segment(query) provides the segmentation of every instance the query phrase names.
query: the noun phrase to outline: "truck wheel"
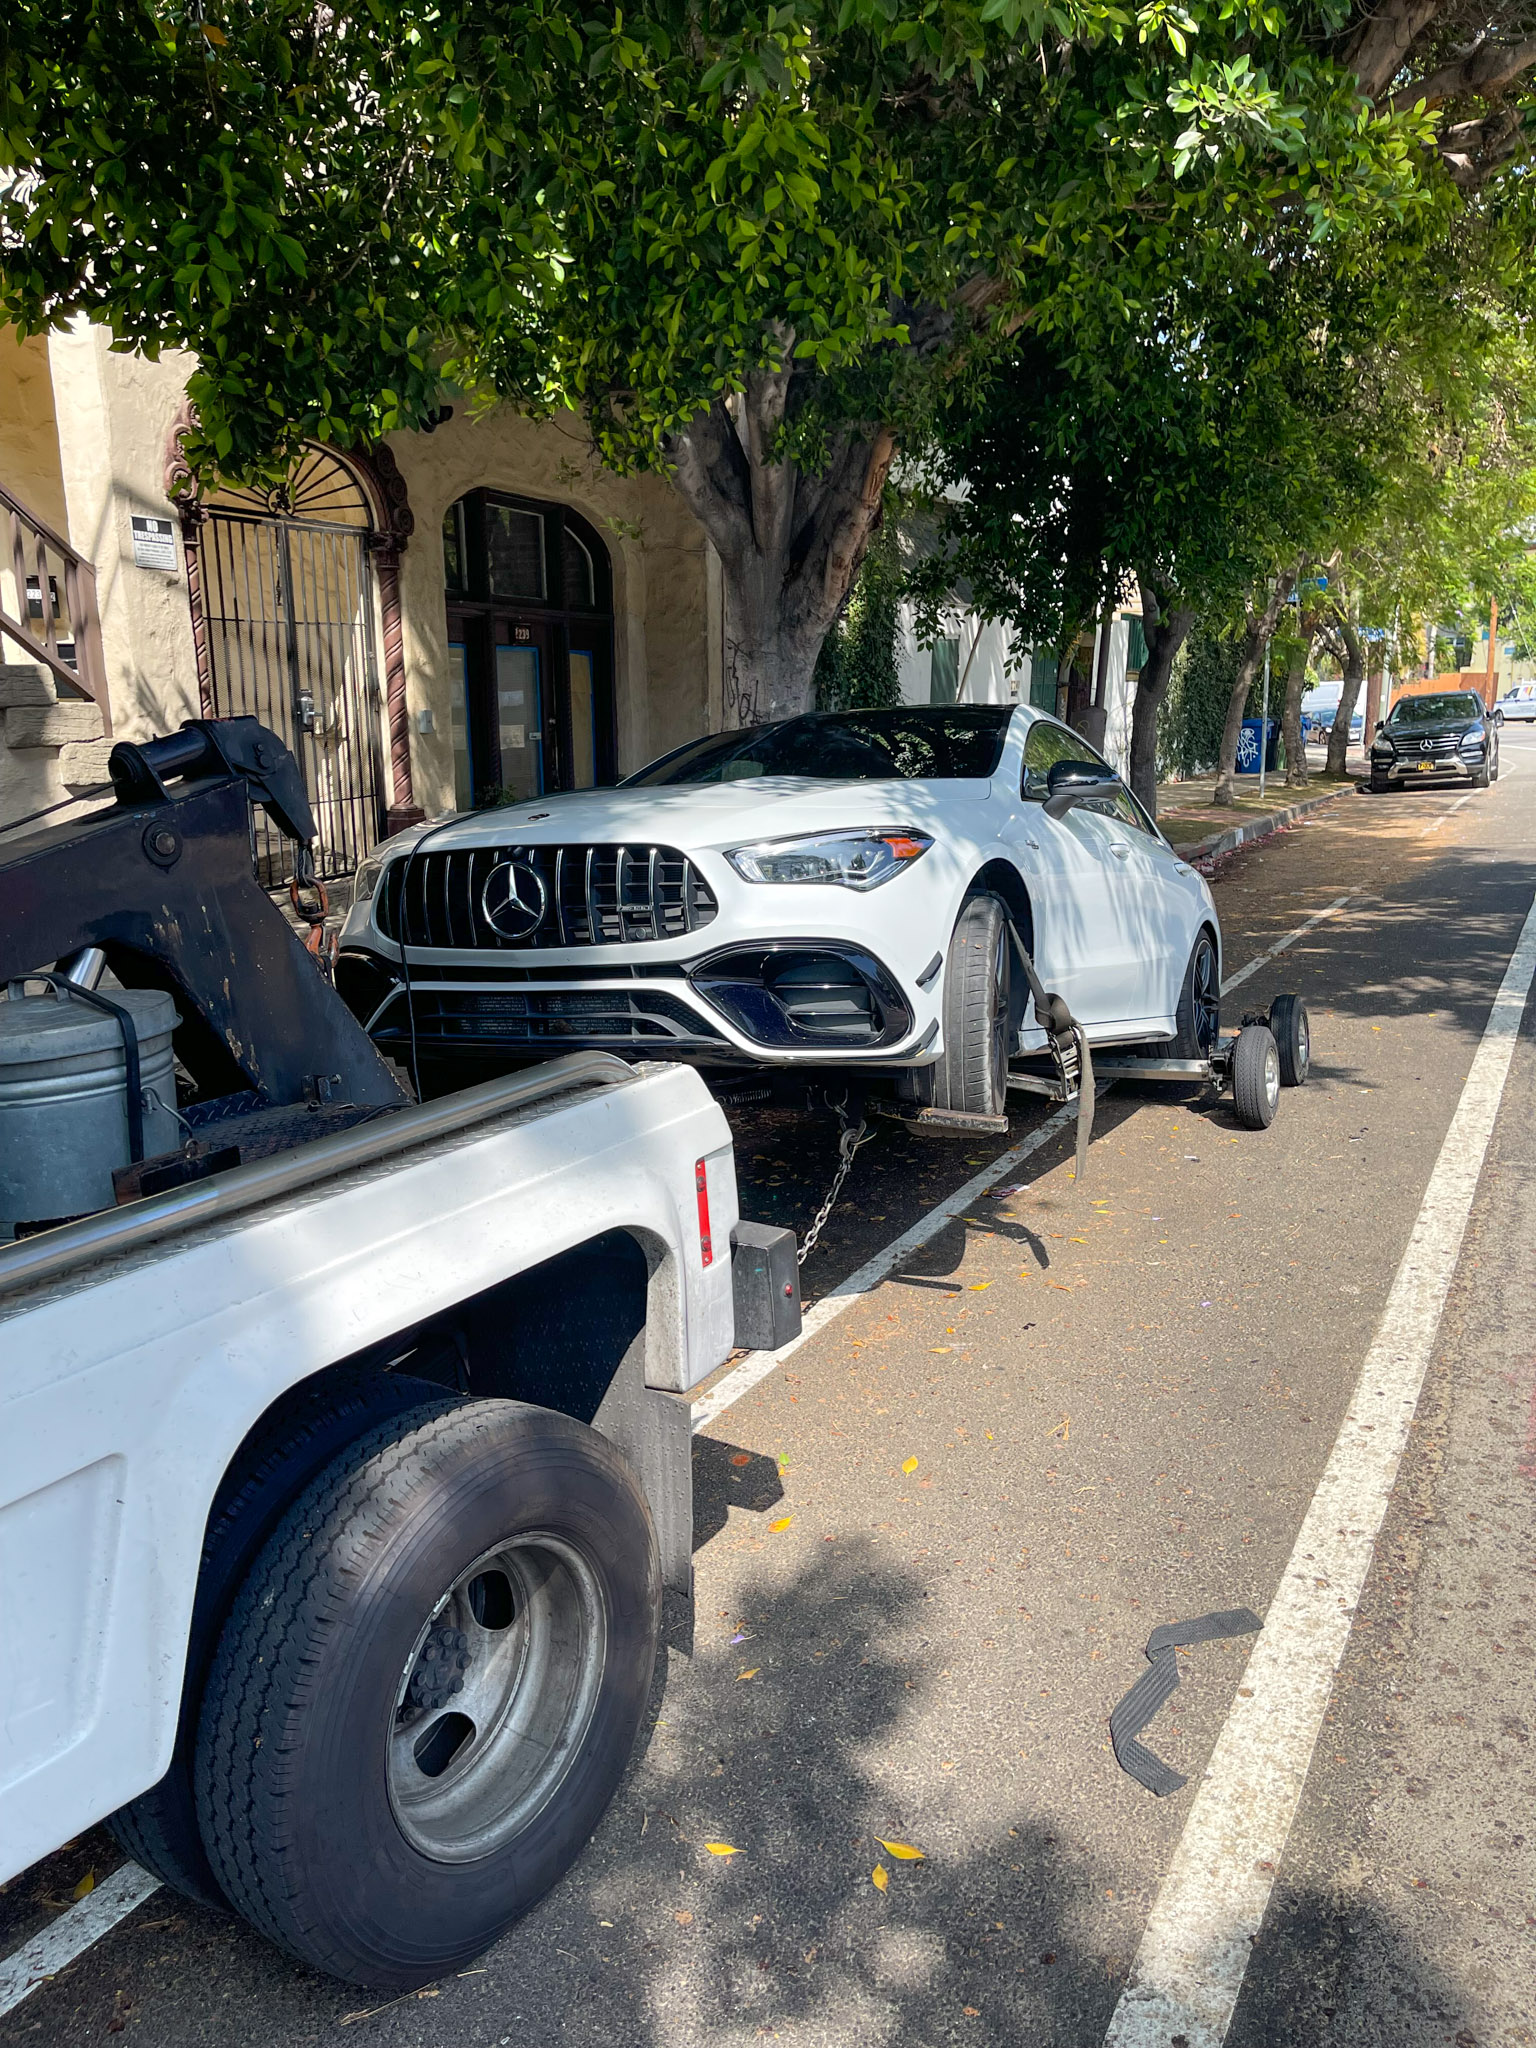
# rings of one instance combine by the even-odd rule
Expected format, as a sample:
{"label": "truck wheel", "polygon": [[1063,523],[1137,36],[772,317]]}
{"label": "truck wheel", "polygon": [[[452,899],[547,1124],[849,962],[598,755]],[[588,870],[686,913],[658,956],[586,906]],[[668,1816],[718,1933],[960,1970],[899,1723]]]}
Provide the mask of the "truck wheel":
{"label": "truck wheel", "polygon": [[1173,1057],[1194,1060],[1210,1059],[1219,1041],[1221,993],[1216,949],[1208,931],[1202,929],[1197,937],[1185,972],[1178,1003]]}
{"label": "truck wheel", "polygon": [[253,1925],[302,1963],[361,1985],[405,1991],[479,1955],[560,1878],[591,1836],[623,1773],[645,1710],[660,1626],[661,1590],[657,1542],[644,1498],[618,1451],[581,1422],[515,1401],[473,1400],[413,1428],[409,1416],[376,1429],[335,1460],[273,1531],[231,1613],[210,1672],[196,1748],[196,1791],[202,1835],[222,1890]]}
{"label": "truck wheel", "polygon": [[1006,1114],[1011,1002],[1011,951],[1006,910],[997,897],[978,894],[963,903],[949,946],[944,975],[943,1008],[943,1054],[931,1071],[933,1107],[990,1116]]}
{"label": "truck wheel", "polygon": [[338,1369],[293,1389],[273,1406],[232,1463],[210,1509],[194,1599],[175,1748],[164,1778],[109,1818],[107,1826],[128,1854],[174,1890],[206,1906],[229,1910],[199,1834],[193,1785],[193,1753],[208,1668],[229,1610],[258,1550],[294,1499],[344,1447],[388,1418],[456,1405],[456,1399],[431,1382],[376,1370]]}
{"label": "truck wheel", "polygon": [[1249,1129],[1266,1129],[1272,1124],[1277,1108],[1281,1083],[1280,1056],[1273,1035],[1267,1025],[1245,1026],[1240,1032],[1233,1048],[1232,1073],[1235,1111],[1240,1122]]}
{"label": "truck wheel", "polygon": [[1299,1087],[1306,1081],[1310,1066],[1310,1029],[1308,1013],[1304,1002],[1298,994],[1287,992],[1275,997],[1268,1013],[1269,1028],[1276,1042],[1281,1084],[1286,1087]]}

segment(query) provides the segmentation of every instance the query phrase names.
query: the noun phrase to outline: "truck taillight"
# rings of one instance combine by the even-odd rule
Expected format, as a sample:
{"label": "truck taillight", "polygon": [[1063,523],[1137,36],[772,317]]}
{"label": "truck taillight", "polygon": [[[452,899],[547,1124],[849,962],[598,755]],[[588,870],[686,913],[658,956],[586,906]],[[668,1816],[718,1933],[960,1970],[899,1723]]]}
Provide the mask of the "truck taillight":
{"label": "truck taillight", "polygon": [[713,1263],[713,1256],[706,1161],[701,1157],[696,1164],[696,1191],[698,1222],[702,1265],[707,1268]]}

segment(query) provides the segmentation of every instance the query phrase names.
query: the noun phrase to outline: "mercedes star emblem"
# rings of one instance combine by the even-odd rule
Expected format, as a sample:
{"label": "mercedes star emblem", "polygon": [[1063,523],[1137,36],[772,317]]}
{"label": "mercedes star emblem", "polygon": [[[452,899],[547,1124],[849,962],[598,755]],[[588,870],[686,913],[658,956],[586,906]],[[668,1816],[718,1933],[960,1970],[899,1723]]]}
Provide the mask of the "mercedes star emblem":
{"label": "mercedes star emblem", "polygon": [[523,857],[513,857],[495,866],[488,875],[482,890],[481,909],[486,920],[501,936],[514,941],[530,937],[543,922],[548,902],[547,890],[542,875]]}
{"label": "mercedes star emblem", "polygon": [[1421,752],[1429,753],[1433,752],[1434,743],[1431,739],[1425,738],[1420,741]]}

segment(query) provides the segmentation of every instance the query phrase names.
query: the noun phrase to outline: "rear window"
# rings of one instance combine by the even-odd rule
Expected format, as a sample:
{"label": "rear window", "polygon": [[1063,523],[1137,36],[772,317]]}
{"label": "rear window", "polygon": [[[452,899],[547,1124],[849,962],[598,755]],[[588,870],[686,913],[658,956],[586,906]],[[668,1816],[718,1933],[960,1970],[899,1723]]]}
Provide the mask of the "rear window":
{"label": "rear window", "polygon": [[1400,699],[1390,712],[1388,723],[1396,727],[1416,726],[1462,719],[1473,719],[1483,715],[1484,706],[1476,694],[1458,692],[1419,695]]}
{"label": "rear window", "polygon": [[647,766],[620,785],[625,787],[726,782],[774,776],[834,780],[979,779],[994,774],[1013,713],[1011,706],[915,706],[836,714],[815,714],[695,741]]}

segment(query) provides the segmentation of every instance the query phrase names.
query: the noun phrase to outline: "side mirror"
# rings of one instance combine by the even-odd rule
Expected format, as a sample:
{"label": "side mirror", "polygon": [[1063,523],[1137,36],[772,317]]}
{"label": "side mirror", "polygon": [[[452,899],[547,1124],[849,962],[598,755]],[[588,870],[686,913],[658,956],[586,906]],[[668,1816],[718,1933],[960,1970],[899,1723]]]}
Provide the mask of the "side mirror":
{"label": "side mirror", "polygon": [[1385,732],[1385,725],[1384,721],[1377,721],[1374,728],[1374,735],[1379,736]]}
{"label": "side mirror", "polygon": [[1091,798],[1112,795],[1123,787],[1121,779],[1099,762],[1063,758],[1052,765],[1047,774],[1047,795],[1044,805],[1045,814],[1058,821],[1075,805]]}

